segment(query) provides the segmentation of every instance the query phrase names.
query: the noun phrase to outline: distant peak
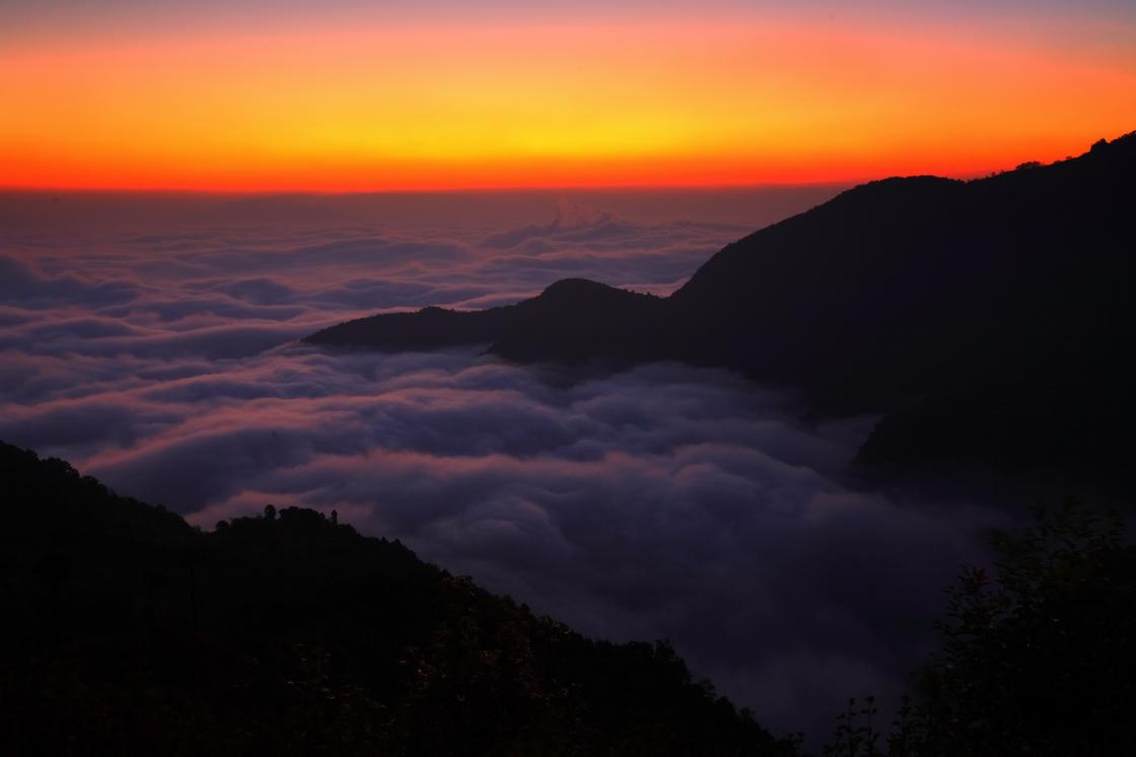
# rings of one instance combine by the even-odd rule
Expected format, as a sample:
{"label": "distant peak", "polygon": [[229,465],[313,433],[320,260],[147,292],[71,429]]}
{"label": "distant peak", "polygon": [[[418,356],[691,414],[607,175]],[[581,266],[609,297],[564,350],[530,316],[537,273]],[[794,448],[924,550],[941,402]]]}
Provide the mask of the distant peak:
{"label": "distant peak", "polygon": [[599,291],[613,289],[610,286],[590,280],[581,278],[565,278],[557,281],[545,288],[540,296],[557,296],[565,294],[574,294],[578,293]]}
{"label": "distant peak", "polygon": [[543,302],[554,301],[575,301],[585,298],[590,298],[629,294],[623,290],[590,280],[579,278],[570,278],[557,281],[547,287],[536,299]]}

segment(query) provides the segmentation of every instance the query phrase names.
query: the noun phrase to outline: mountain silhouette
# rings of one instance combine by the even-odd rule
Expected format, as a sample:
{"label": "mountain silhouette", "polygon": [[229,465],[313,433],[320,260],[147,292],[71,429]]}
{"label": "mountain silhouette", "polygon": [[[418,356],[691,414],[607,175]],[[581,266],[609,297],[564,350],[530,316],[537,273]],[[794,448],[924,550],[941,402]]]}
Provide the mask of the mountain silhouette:
{"label": "mountain silhouette", "polygon": [[975,466],[1004,473],[1043,473],[1112,487],[1126,466],[1125,439],[1134,419],[1130,387],[1134,377],[1123,356],[1134,337],[1129,294],[1135,225],[1136,132],[1051,165],[1026,164],[1013,171],[968,181],[929,177],[893,178],[858,186],[811,210],[759,230],[717,252],[673,295],[661,299],[577,279],[557,282],[532,300],[479,312],[433,309],[358,319],[317,332],[304,340],[317,345],[398,350],[485,343],[493,354],[522,363],[542,361],[623,365],[663,359],[733,369],[763,383],[793,389],[821,416],[880,414],[882,419],[859,453],[859,461],[871,470],[896,472]]}
{"label": "mountain silhouette", "polygon": [[266,507],[263,516],[221,521],[212,533],[195,529],[171,512],[116,495],[91,477],[81,477],[64,462],[0,443],[0,601],[6,614],[0,635],[0,754],[273,754],[494,755],[523,754],[778,755],[795,753],[795,742],[777,740],[705,683],[696,682],[682,661],[666,643],[615,644],[588,640],[563,625],[419,560],[399,542],[367,537],[311,509]]}

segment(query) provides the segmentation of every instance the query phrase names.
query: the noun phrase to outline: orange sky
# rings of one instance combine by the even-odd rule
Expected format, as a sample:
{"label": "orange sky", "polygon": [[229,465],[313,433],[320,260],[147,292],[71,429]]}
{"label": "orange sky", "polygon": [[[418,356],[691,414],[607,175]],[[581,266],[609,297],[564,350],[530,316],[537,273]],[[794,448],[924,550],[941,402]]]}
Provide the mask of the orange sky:
{"label": "orange sky", "polygon": [[14,187],[320,191],[586,185],[710,185],[844,181],[907,173],[978,174],[1032,159],[1050,160],[1085,150],[1092,141],[1136,129],[1136,45],[1113,33],[1082,44],[1055,41],[1051,35],[1009,33],[1012,23],[956,25],[933,19],[864,22],[732,10],[719,13],[626,14],[596,20],[541,16],[486,19],[341,14],[297,23],[233,23],[140,30],[118,27],[0,37],[0,186]]}

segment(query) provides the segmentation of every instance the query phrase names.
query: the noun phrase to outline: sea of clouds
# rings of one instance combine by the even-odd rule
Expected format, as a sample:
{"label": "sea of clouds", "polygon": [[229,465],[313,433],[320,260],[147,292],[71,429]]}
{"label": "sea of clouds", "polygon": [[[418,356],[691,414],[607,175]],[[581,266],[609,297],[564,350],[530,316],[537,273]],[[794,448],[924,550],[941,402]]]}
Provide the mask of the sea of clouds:
{"label": "sea of clouds", "polygon": [[931,623],[943,604],[941,591],[964,562],[982,559],[979,535],[1003,516],[965,502],[920,500],[851,487],[846,467],[872,420],[812,421],[792,399],[720,371],[657,363],[609,376],[509,365],[474,348],[423,354],[322,351],[294,340],[325,325],[378,311],[434,305],[469,308],[516,301],[565,276],[582,276],[643,291],[669,293],[727,241],[832,194],[830,187],[750,193],[429,196],[392,198],[233,198],[0,195],[0,439],[64,458],[125,494],[168,506],[207,529],[219,520],[293,504],[333,511],[365,533],[400,538],[427,559],[562,619],[586,633],[617,639],[670,639],[695,669],[774,728],[820,733],[850,695],[896,696],[910,667],[934,644]]}

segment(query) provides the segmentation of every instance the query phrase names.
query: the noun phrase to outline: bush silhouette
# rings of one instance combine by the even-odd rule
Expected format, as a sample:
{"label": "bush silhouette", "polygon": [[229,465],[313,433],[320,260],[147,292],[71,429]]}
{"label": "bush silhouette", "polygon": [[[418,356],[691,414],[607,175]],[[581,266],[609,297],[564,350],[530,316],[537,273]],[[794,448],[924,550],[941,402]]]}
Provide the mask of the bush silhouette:
{"label": "bush silhouette", "polygon": [[1070,500],[1057,509],[1040,512],[1035,527],[1018,534],[1002,533],[994,537],[999,559],[993,574],[979,568],[966,569],[950,592],[948,615],[941,625],[943,647],[919,673],[912,698],[901,711],[889,752],[898,757],[1007,757],[1013,755],[1113,755],[1132,744],[1127,717],[1136,691],[1136,548],[1123,542],[1120,518],[1101,514]]}

